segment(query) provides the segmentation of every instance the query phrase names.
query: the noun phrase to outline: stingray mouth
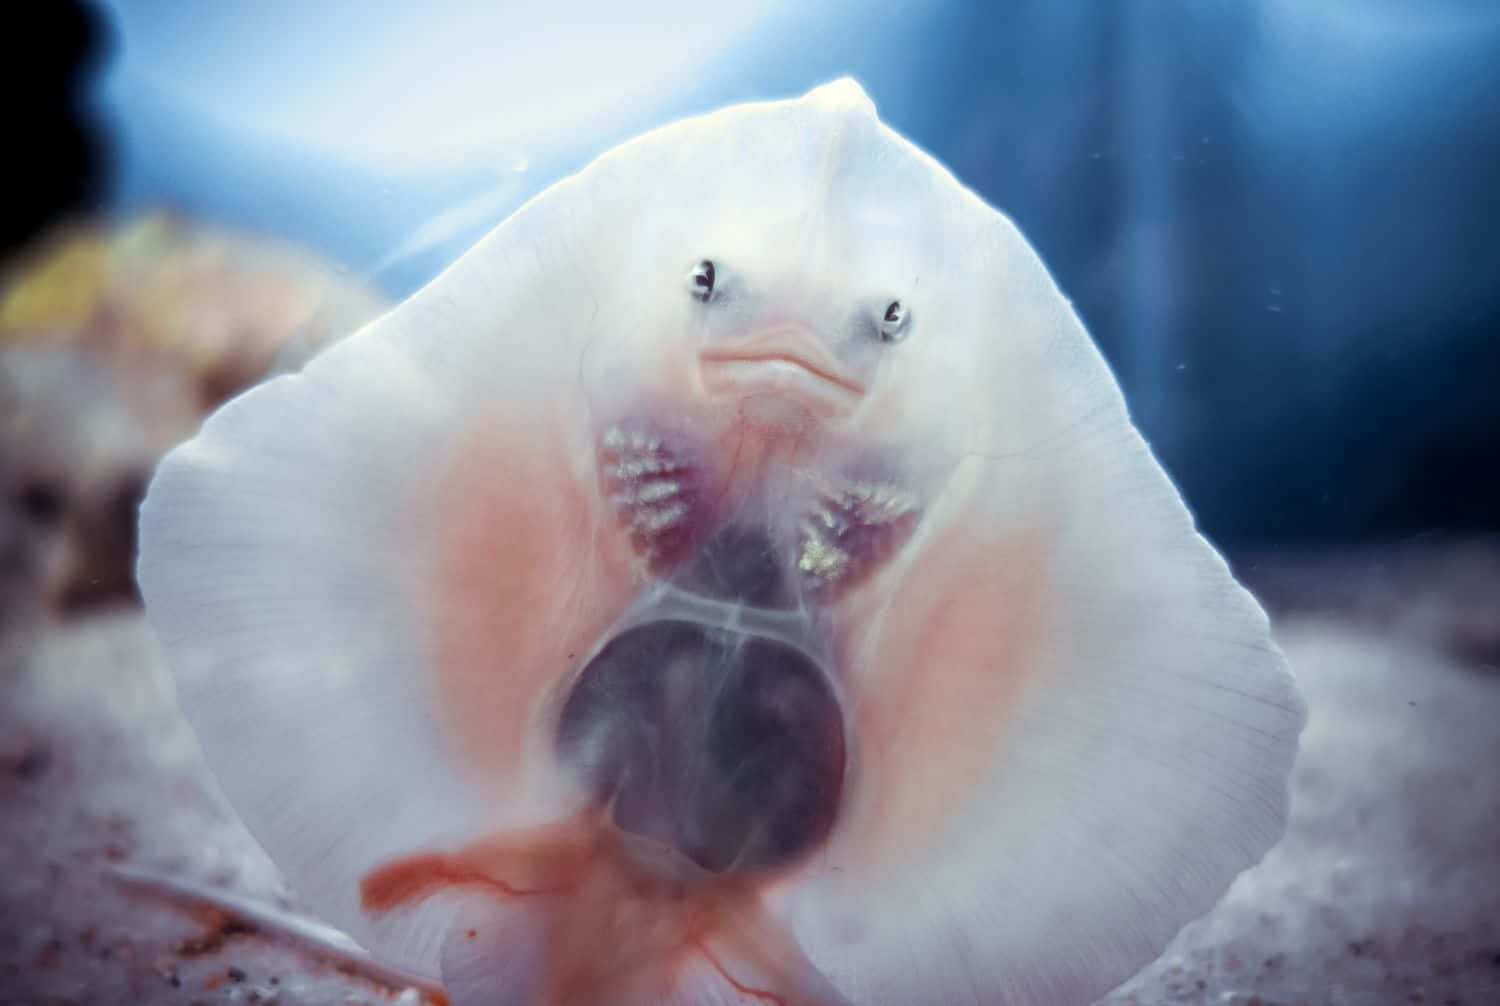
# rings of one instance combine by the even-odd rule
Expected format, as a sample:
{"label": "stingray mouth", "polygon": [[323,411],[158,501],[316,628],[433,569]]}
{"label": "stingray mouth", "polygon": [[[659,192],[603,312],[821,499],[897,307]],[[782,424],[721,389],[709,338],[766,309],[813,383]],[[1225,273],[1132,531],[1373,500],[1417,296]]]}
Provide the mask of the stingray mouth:
{"label": "stingray mouth", "polygon": [[844,372],[816,340],[780,332],[767,337],[748,340],[706,350],[699,356],[705,390],[713,394],[770,395],[802,403],[825,415],[842,415],[852,410],[866,392],[865,384]]}

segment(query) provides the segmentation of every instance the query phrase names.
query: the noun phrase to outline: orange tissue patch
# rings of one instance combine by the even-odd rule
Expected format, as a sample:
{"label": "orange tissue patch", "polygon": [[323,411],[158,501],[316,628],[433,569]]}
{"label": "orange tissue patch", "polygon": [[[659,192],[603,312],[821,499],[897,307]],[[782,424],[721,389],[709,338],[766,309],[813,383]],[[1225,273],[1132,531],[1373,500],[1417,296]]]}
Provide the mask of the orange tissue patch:
{"label": "orange tissue patch", "polygon": [[954,812],[970,803],[1004,738],[1008,716],[1031,667],[1048,615],[1042,543],[1025,538],[979,542],[966,527],[951,529],[924,551],[871,622],[852,632],[853,651],[864,654],[859,677],[850,690],[857,741],[850,769],[856,787],[847,795],[842,839],[858,858],[880,860],[910,856],[935,838]]}
{"label": "orange tissue patch", "polygon": [[629,543],[607,517],[601,519],[591,479],[574,474],[566,432],[570,427],[554,409],[546,413],[496,411],[470,429],[439,486],[438,529],[433,636],[434,662],[444,705],[463,751],[500,784],[518,777],[532,722],[547,688],[557,683],[587,655],[583,652],[621,611],[636,588]]}
{"label": "orange tissue patch", "polygon": [[558,895],[574,890],[587,862],[597,854],[597,838],[588,830],[569,822],[486,839],[457,853],[427,853],[395,860],[368,873],[361,882],[361,904],[366,911],[382,912],[417,901],[444,888],[459,886],[486,886],[507,897]]}

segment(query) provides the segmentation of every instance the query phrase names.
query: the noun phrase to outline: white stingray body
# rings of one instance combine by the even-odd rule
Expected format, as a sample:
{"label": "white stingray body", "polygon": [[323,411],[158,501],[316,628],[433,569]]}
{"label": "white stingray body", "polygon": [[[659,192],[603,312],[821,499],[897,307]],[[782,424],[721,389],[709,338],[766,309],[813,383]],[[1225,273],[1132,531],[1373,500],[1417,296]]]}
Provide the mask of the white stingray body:
{"label": "white stingray body", "polygon": [[[879,121],[859,86],[844,80],[792,101],[737,106],[657,130],[618,148],[529,203],[423,291],[306,366],[233,400],[163,463],[142,510],[140,584],[206,754],[236,808],[306,902],[382,956],[443,975],[460,1002],[980,1004],[1086,1003],[1146,963],[1279,836],[1303,708],[1261,611],[1206,542],[1133,426],[1107,368],[1038,258],[1011,224]],[[558,714],[587,663],[614,637],[665,613],[694,624],[744,627],[808,655],[839,704],[845,758],[836,815],[811,849],[766,872],[683,884],[621,852],[614,832],[555,832],[597,798],[557,750]],[[721,527],[753,527],[788,596],[768,607],[701,591],[694,564]],[[415,856],[423,879],[372,893],[371,876]],[[567,878],[543,897],[514,897],[526,877]],[[882,339],[882,324],[900,304],[901,341]],[[712,296],[691,284],[713,263]]]}

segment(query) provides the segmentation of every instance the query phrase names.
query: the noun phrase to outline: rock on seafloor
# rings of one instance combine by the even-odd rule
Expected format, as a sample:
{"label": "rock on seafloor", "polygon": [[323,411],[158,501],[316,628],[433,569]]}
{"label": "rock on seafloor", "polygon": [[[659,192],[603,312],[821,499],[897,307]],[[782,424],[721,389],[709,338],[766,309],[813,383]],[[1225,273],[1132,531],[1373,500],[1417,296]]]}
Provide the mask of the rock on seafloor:
{"label": "rock on seafloor", "polygon": [[[1160,959],[1102,1001],[1109,1006],[1176,1003],[1251,1006],[1422,1004],[1484,1006],[1500,1003],[1500,674],[1492,664],[1479,597],[1500,598],[1500,544],[1272,563],[1250,571],[1251,586],[1272,604],[1275,629],[1308,699],[1310,716],[1294,776],[1288,837],[1257,867],[1238,878],[1221,905],[1183,931]],[[124,610],[72,620],[11,626],[0,647],[0,980],[0,1003],[166,1003],[263,1002],[320,1004],[419,1002],[424,993],[330,961],[264,929],[117,881],[118,869],[146,870],[272,905],[287,904],[274,870],[216,793],[185,724],[171,705],[158,653],[139,614]]]}
{"label": "rock on seafloor", "polygon": [[1465,668],[1425,649],[1352,631],[1324,621],[1298,619],[1283,623],[1278,634],[1298,673],[1311,713],[1292,781],[1292,809],[1287,836],[1258,867],[1240,877],[1214,912],[1185,928],[1163,957],[1104,1001],[1108,1005],[1194,1003],[1252,1006],[1407,1004],[1490,1006],[1500,1002],[1500,677]]}
{"label": "rock on seafloor", "polygon": [[200,417],[195,395],[175,372],[117,360],[108,362],[74,346],[0,346],[0,623],[40,612],[65,613],[133,595],[136,511],[152,468],[166,450],[193,432]]}
{"label": "rock on seafloor", "polygon": [[0,623],[38,611],[58,615],[133,596],[136,509],[154,465],[166,450],[191,434],[206,410],[273,371],[295,368],[318,349],[383,311],[387,304],[375,291],[301,249],[158,212],[116,224],[101,222],[62,228],[15,261],[0,266],[0,615]]}
{"label": "rock on seafloor", "polygon": [[1252,564],[1245,569],[1251,588],[1272,611],[1275,635],[1288,655],[1308,703],[1309,718],[1291,781],[1292,801],[1287,836],[1256,868],[1239,877],[1215,911],[1186,927],[1162,957],[1103,1001],[1108,1005],[1185,1003],[1251,1006],[1423,1004],[1485,1006],[1500,1003],[1500,659],[1500,540],[1457,543],[1411,544]]}
{"label": "rock on seafloor", "polygon": [[213,787],[190,730],[173,703],[151,632],[135,609],[9,627],[0,648],[0,1004],[168,1004],[244,1002],[345,1006],[364,1002],[417,1006],[431,997],[297,944],[241,915],[124,882],[120,871],[137,870],[227,892],[283,911],[289,903],[274,869]]}

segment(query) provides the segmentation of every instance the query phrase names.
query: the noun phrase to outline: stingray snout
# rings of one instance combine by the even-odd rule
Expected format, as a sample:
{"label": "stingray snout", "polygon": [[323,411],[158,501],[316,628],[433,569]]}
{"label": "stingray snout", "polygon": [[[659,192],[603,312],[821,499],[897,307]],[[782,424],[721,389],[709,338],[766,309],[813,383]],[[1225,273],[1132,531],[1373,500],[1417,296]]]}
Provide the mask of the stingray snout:
{"label": "stingray snout", "polygon": [[758,328],[747,334],[723,339],[706,348],[699,356],[704,387],[711,394],[736,395],[769,395],[794,401],[825,417],[840,417],[851,413],[866,393],[866,384],[829,350],[826,341],[808,326],[791,323]]}

